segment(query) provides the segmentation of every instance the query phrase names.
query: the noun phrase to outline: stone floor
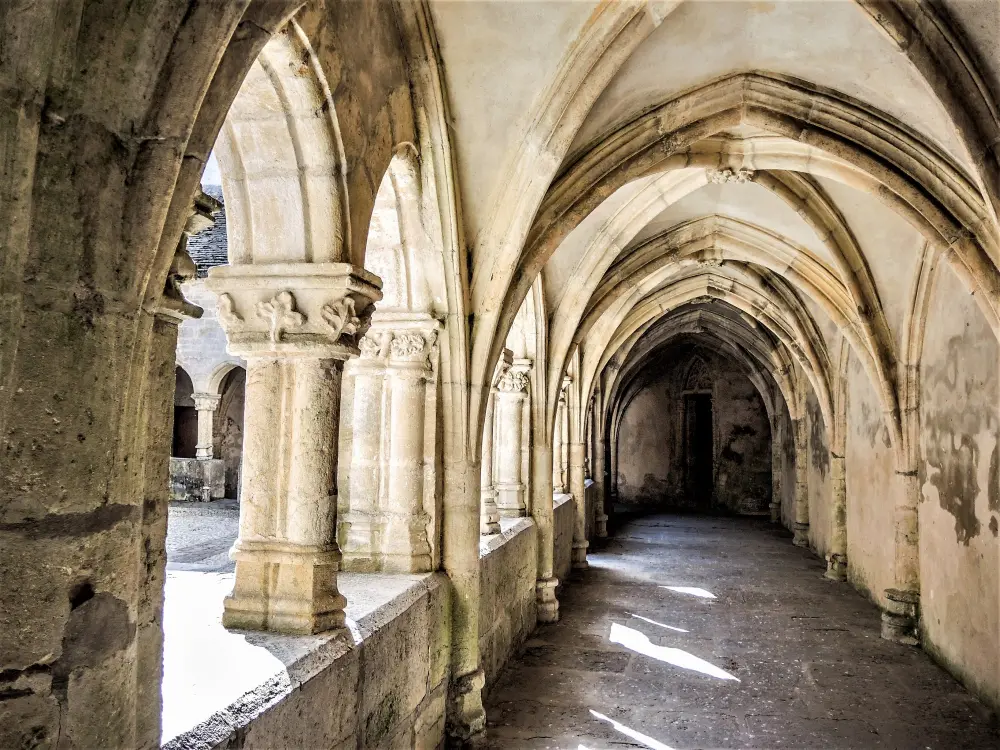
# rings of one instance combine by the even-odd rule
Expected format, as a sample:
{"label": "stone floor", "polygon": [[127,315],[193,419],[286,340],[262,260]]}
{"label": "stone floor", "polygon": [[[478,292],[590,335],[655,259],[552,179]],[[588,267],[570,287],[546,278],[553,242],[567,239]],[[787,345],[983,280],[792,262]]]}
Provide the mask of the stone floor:
{"label": "stone floor", "polygon": [[631,747],[652,749],[731,748],[999,748],[1000,742],[991,713],[918,649],[890,644],[879,637],[879,612],[850,586],[823,580],[824,563],[790,543],[790,535],[761,520],[655,515],[626,523],[603,548],[590,555],[591,568],[562,593],[560,623],[538,628],[518,660],[510,665],[488,698],[488,748],[568,748],[578,750]]}

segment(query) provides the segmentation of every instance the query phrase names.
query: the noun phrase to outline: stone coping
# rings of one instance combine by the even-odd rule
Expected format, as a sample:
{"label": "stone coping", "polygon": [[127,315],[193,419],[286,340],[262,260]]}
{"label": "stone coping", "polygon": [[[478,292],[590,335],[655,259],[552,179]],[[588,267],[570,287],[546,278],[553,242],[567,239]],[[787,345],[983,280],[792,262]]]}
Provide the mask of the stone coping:
{"label": "stone coping", "polygon": [[233,574],[189,571],[167,571],[164,616],[163,728],[160,743],[170,750],[191,750],[214,747],[248,724],[313,677],[327,669],[422,598],[448,582],[441,572],[417,575],[341,573],[338,577],[338,586],[347,599],[347,630],[310,636],[294,636],[224,629],[221,623],[223,597],[232,591]]}
{"label": "stone coping", "polygon": [[519,518],[500,518],[501,533],[488,535],[480,538],[479,553],[480,558],[485,557],[501,547],[512,539],[534,527],[535,523],[531,517],[521,517]]}
{"label": "stone coping", "polygon": [[559,494],[554,494],[553,499],[553,505],[554,509],[559,507],[568,502],[572,501],[573,498],[571,494],[567,493],[561,493]]}

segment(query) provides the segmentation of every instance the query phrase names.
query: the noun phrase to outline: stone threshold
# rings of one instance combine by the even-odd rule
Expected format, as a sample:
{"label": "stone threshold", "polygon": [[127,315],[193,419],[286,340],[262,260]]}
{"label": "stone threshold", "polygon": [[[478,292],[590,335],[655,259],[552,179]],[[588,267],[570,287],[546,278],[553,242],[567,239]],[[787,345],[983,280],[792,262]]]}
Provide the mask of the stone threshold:
{"label": "stone threshold", "polygon": [[215,747],[246,727],[305,683],[331,667],[404,612],[448,582],[444,574],[339,574],[337,584],[347,600],[347,630],[310,636],[294,636],[224,629],[221,623],[223,598],[232,590],[234,574],[187,571],[168,571],[165,590],[163,707],[161,745],[168,750],[192,750]]}

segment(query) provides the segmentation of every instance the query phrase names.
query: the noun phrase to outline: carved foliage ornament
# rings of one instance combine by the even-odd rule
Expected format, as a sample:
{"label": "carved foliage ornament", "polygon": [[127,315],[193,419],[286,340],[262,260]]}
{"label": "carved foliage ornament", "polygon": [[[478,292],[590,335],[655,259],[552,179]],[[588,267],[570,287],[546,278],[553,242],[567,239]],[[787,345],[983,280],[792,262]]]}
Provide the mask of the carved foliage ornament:
{"label": "carved foliage ornament", "polygon": [[735,183],[745,183],[752,182],[755,177],[755,171],[743,168],[736,170],[726,168],[718,170],[708,170],[707,174],[709,182],[714,184]]}
{"label": "carved foliage ornament", "polygon": [[230,295],[225,293],[218,296],[218,317],[224,327],[231,328],[243,322],[242,316],[235,311],[233,298]]}
{"label": "carved foliage ornament", "polygon": [[333,331],[333,338],[337,339],[343,334],[352,336],[357,334],[362,324],[360,317],[355,314],[355,300],[349,296],[337,301],[325,304],[321,309],[321,316],[323,320]]}
{"label": "carved foliage ornament", "polygon": [[528,384],[528,378],[526,373],[518,369],[511,368],[504,373],[500,378],[497,386],[500,391],[510,393],[514,393],[526,391]]}
{"label": "carved foliage ornament", "polygon": [[291,292],[286,290],[278,293],[270,301],[257,303],[256,308],[257,316],[268,323],[271,342],[279,342],[287,329],[301,327],[305,321],[305,316],[295,310],[295,299]]}

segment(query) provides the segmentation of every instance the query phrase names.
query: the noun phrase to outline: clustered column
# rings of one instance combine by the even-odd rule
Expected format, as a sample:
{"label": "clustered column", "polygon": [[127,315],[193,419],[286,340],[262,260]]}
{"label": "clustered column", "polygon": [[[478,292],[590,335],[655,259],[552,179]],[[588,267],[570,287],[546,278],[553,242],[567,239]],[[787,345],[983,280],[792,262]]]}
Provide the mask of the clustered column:
{"label": "clustered column", "polygon": [[496,424],[495,417],[497,406],[497,382],[506,373],[510,363],[503,359],[498,364],[489,392],[483,429],[481,467],[481,520],[480,527],[481,535],[492,535],[502,531],[499,522],[500,516],[497,503],[498,495],[495,480],[495,440]]}
{"label": "clustered column", "polygon": [[528,384],[527,369],[523,364],[511,366],[500,378],[497,386],[495,419],[496,423],[495,441],[497,504],[500,517],[521,517],[526,515],[525,490],[522,474],[522,444],[524,407],[528,396],[527,391]]}
{"label": "clustered column", "polygon": [[784,421],[781,415],[776,414],[772,419],[771,431],[772,437],[771,446],[771,456],[772,466],[771,470],[772,480],[772,496],[769,506],[771,523],[777,523],[781,521],[782,494],[783,490],[782,480],[783,472]]}
{"label": "clustered column", "polygon": [[903,484],[894,512],[895,541],[894,554],[894,569],[895,587],[885,590],[886,601],[882,614],[882,637],[895,642],[917,646],[920,642],[919,620],[920,614],[920,602],[918,502],[920,497],[919,479],[915,470],[896,472]]}
{"label": "clustered column", "polygon": [[383,570],[394,572],[426,572],[432,569],[431,550],[427,530],[431,518],[424,508],[426,385],[433,378],[432,353],[437,334],[435,329],[398,331],[393,333],[386,373],[389,389],[388,407],[389,447],[386,523]]}
{"label": "clustered column", "polygon": [[335,536],[337,511],[335,497],[340,396],[344,360],[357,354],[357,338],[366,325],[373,302],[381,297],[376,276],[343,263],[283,263],[272,266],[252,264],[214,267],[210,272],[209,287],[219,294],[219,318],[226,332],[231,353],[247,360],[247,371],[243,478],[239,535],[231,554],[236,563],[234,591],[224,602],[223,624],[228,627],[272,630],[290,633],[313,633],[343,626],[345,600],[336,587],[341,554]]}
{"label": "clustered column", "polygon": [[371,330],[359,341],[360,357],[349,362],[344,369],[353,381],[353,394],[349,436],[342,435],[350,442],[351,454],[344,490],[344,515],[339,524],[339,537],[343,552],[343,569],[359,572],[375,572],[379,566],[378,552],[381,548],[384,526],[380,505],[382,440],[383,436],[384,386],[389,344],[392,338],[384,332]]}

